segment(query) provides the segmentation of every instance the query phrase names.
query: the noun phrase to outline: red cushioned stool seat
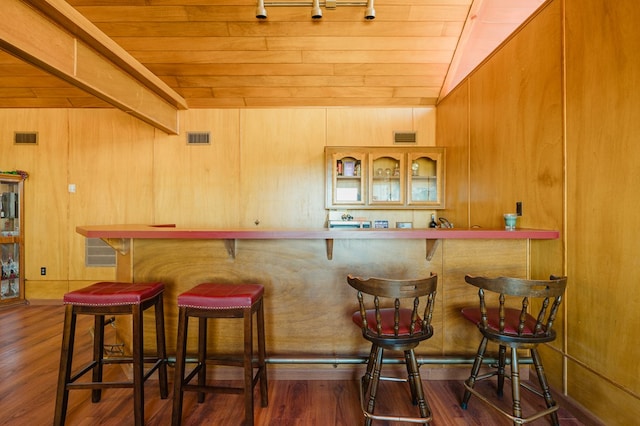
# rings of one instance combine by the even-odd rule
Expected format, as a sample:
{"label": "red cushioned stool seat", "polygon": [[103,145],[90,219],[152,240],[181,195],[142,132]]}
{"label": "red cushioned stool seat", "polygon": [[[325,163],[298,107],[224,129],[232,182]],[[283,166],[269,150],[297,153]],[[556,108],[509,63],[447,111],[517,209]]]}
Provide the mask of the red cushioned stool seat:
{"label": "red cushioned stool seat", "polygon": [[[179,295],[177,300],[179,309],[173,403],[172,426],[180,426],[182,419],[182,410],[184,391],[193,391],[198,393],[198,402],[204,402],[204,392],[244,393],[245,425],[253,425],[253,389],[256,383],[260,382],[261,403],[263,407],[268,405],[263,299],[264,286],[256,284],[235,284],[203,283]],[[244,347],[242,357],[231,359],[207,355],[207,321],[215,318],[243,318],[244,328],[243,333]],[[243,367],[243,387],[218,387],[207,383],[206,371],[208,364],[222,364]],[[198,359],[196,367],[185,377],[187,346],[188,321],[190,317],[198,318]],[[258,347],[257,361],[253,361],[253,317],[255,313],[256,320]],[[198,384],[190,384],[191,379],[198,376]]]}
{"label": "red cushioned stool seat", "polygon": [[[99,282],[90,286],[64,294],[65,316],[54,420],[54,425],[61,425],[65,424],[69,390],[78,389],[92,389],[92,402],[98,402],[101,398],[101,389],[113,387],[133,388],[134,397],[134,420],[136,426],[144,424],[144,382],[157,370],[159,375],[160,395],[163,399],[168,398],[168,391],[164,323],[163,300],[164,284],[159,282],[145,283]],[[106,316],[131,315],[133,324],[132,335],[132,356],[126,357],[104,358],[104,329]],[[94,315],[94,323],[93,360],[72,376],[75,333],[77,315]],[[156,350],[154,356],[144,357],[143,320],[143,312],[152,307],[154,308],[156,332]],[[131,381],[114,382],[103,382],[103,365],[131,363],[133,367],[133,377]],[[90,371],[92,372],[92,382],[76,381]],[[145,363],[152,363],[145,373]]]}
{"label": "red cushioned stool seat", "polygon": [[[538,335],[542,340],[546,335],[546,327],[542,326],[538,332],[535,332],[536,322],[536,318],[529,314],[526,315],[526,319],[523,323],[524,327],[519,333],[518,331],[520,320],[521,311],[516,309],[508,308],[504,308],[504,323],[502,333],[506,335],[510,335],[515,338],[521,337],[528,338]],[[500,317],[498,308],[487,308],[487,327],[497,333],[500,333]],[[464,318],[475,324],[481,323],[482,318],[481,309],[474,307],[460,309]]]}
{"label": "red cushioned stool seat", "polygon": [[197,286],[190,290],[183,293],[178,296],[178,307],[186,307],[206,309],[221,309],[244,308],[249,308],[257,302],[264,295],[264,289],[263,285],[249,284],[230,285],[226,284],[213,284],[205,283]]}

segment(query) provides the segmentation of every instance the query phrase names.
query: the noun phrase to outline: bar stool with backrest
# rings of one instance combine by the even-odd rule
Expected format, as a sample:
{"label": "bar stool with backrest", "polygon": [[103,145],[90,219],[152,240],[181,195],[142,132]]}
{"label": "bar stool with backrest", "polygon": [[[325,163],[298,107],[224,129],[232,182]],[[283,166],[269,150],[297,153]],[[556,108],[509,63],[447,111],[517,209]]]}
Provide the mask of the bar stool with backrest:
{"label": "bar stool with backrest", "polygon": [[[161,399],[167,398],[168,393],[163,302],[164,285],[158,282],[145,283],[100,282],[84,288],[64,294],[65,313],[58,383],[54,419],[54,425],[64,425],[67,412],[69,390],[80,389],[92,389],[92,402],[100,402],[102,388],[132,388],[134,398],[134,420],[136,426],[144,425],[144,383],[154,371],[158,372]],[[104,358],[104,338],[105,316],[131,315],[133,324],[132,333],[132,356]],[[72,369],[77,315],[94,315],[93,360],[72,376]],[[156,350],[152,356],[144,357],[143,320],[143,311],[154,307],[156,339]],[[103,382],[103,367],[108,364],[133,364],[133,376],[131,381]],[[91,370],[93,379],[89,382],[78,380]],[[145,372],[145,363],[152,364]]]}
{"label": "bar stool with backrest", "polygon": [[[261,403],[263,407],[268,405],[263,299],[264,286],[256,284],[235,284],[203,283],[179,295],[178,300],[179,312],[173,402],[172,426],[180,426],[182,419],[183,396],[185,391],[198,392],[198,403],[204,402],[204,392],[244,393],[245,425],[254,425],[253,404],[253,390],[259,379],[260,385]],[[239,359],[232,359],[207,355],[207,320],[217,318],[243,318],[243,356]],[[224,387],[207,384],[207,364],[229,365],[243,367],[243,387]],[[198,318],[198,344],[197,365],[189,374],[185,375],[187,351],[187,342],[188,322],[190,317]],[[258,342],[257,360],[253,360],[253,317],[255,313],[256,318],[257,338]],[[189,384],[197,374],[198,379],[197,384]]]}
{"label": "bar stool with backrest", "polygon": [[[547,415],[551,416],[552,424],[558,425],[557,406],[551,395],[537,345],[555,340],[556,334],[552,327],[566,287],[567,278],[551,276],[549,280],[531,280],[503,277],[494,278],[478,277],[467,275],[464,281],[479,288],[479,306],[462,309],[462,315],[478,327],[483,336],[469,377],[464,384],[465,390],[461,405],[465,410],[472,394],[510,418],[516,424],[523,424]],[[497,396],[502,396],[505,377],[510,379],[512,387],[512,413],[508,413],[475,389],[477,382],[497,376]],[[529,349],[538,378],[540,390],[520,381],[518,349]],[[544,398],[547,408],[524,418],[520,401],[520,386]],[[480,367],[489,341],[499,344],[498,364],[496,370],[479,376]],[[506,354],[506,347],[510,347],[511,363],[511,376],[505,374]],[[491,305],[488,299],[495,295],[495,304]],[[517,305],[513,304],[516,297]],[[535,313],[530,312],[535,309]]]}
{"label": "bar stool with backrest", "polygon": [[[353,322],[361,329],[363,337],[372,343],[366,371],[361,379],[360,388],[361,408],[365,417],[365,426],[371,425],[373,419],[380,420],[401,421],[426,424],[432,420],[432,413],[425,397],[419,370],[414,351],[421,341],[428,339],[434,334],[431,322],[437,287],[437,275],[433,274],[427,279],[398,280],[379,278],[371,278],[365,279],[348,275],[347,280],[350,286],[357,290],[359,309],[352,316]],[[381,373],[385,350],[403,351],[408,376],[406,380],[409,384],[413,404],[418,406],[420,417],[374,414],[377,393],[380,380],[398,380],[397,378],[383,377]]]}

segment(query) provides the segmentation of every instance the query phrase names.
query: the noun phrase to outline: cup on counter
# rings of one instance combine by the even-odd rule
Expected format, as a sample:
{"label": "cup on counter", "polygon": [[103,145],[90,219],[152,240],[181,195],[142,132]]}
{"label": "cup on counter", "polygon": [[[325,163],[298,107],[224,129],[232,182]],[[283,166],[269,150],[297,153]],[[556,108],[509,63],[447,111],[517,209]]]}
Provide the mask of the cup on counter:
{"label": "cup on counter", "polygon": [[517,215],[516,213],[506,213],[508,214],[504,214],[505,228],[507,230],[514,230],[516,229],[516,225]]}

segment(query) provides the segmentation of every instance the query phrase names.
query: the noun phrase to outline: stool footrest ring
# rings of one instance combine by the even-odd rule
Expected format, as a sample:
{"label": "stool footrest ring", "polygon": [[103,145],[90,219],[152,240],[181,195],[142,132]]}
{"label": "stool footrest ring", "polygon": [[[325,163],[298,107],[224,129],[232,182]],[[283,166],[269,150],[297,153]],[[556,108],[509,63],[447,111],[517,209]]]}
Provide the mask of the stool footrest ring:
{"label": "stool footrest ring", "polygon": [[[475,396],[485,403],[498,411],[510,419],[517,424],[524,424],[538,419],[554,412],[558,410],[560,406],[555,405],[544,410],[531,415],[531,416],[525,418],[521,418],[513,416],[513,414],[507,412],[493,403],[487,398],[474,389],[469,386],[465,381],[464,386],[466,390],[470,392]],[[536,390],[532,389],[528,386],[522,386],[535,393],[539,393]]]}
{"label": "stool footrest ring", "polygon": [[[363,382],[361,379],[359,385],[359,389],[360,401],[361,409],[365,417],[375,420],[391,421],[396,422],[406,422],[420,424],[428,424],[433,420],[433,416],[431,415],[425,418],[421,417],[398,416],[396,415],[384,415],[374,414],[367,411],[364,404],[364,395]],[[380,380],[401,381],[408,381],[404,379],[396,379],[388,377],[380,377]]]}

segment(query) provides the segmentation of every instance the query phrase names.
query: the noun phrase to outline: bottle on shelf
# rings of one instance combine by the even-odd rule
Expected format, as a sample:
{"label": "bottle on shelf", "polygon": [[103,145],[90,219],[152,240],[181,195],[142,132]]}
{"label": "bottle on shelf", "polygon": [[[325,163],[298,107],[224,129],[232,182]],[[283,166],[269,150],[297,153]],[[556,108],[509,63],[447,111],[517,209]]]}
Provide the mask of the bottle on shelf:
{"label": "bottle on shelf", "polygon": [[343,165],[342,160],[338,160],[337,163],[337,174],[338,176],[342,176],[343,172]]}
{"label": "bottle on shelf", "polygon": [[431,220],[429,224],[429,228],[436,228],[438,227],[437,223],[435,219],[435,214],[431,214]]}

